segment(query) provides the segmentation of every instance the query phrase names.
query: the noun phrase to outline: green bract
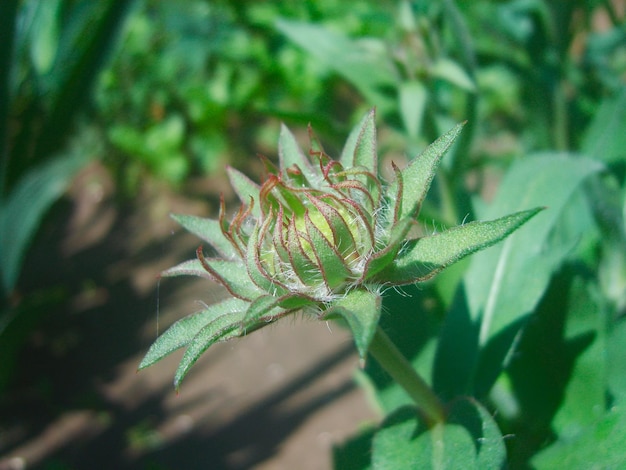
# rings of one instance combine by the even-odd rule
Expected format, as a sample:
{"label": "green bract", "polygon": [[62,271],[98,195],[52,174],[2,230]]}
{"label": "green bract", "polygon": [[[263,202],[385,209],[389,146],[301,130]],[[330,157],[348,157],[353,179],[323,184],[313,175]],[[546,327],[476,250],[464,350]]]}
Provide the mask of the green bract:
{"label": "green bract", "polygon": [[463,128],[461,123],[442,136],[402,170],[394,166],[395,180],[388,184],[379,176],[376,142],[375,113],[372,109],[351,133],[339,161],[331,159],[313,137],[308,158],[301,150],[287,127],[282,128],[279,141],[279,169],[266,161],[269,175],[260,187],[235,169],[229,169],[229,178],[243,204],[230,222],[226,220],[223,202],[218,220],[204,219],[191,216],[173,216],[180,224],[212,245],[220,257],[207,258],[199,247],[196,259],[185,262],[164,272],[163,276],[196,275],[216,281],[227,289],[232,298],[177,321],[152,346],[138,368],[147,367],[180,347],[187,347],[175,377],[177,387],[195,361],[214,342],[245,334],[299,310],[321,320],[341,318],[351,327],[359,354],[364,358],[377,326],[381,308],[381,292],[384,287],[425,281],[456,260],[505,238],[541,209],[520,212],[489,222],[473,222],[427,237],[407,239],[441,158]]}

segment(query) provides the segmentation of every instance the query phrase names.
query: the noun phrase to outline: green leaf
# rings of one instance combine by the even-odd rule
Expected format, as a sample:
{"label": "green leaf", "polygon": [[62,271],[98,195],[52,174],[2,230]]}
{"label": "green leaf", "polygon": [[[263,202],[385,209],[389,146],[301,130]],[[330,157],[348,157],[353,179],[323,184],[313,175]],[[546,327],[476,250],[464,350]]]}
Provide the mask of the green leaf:
{"label": "green leaf", "polygon": [[63,193],[74,176],[89,160],[85,154],[76,152],[63,155],[30,170],[19,181],[5,200],[0,202],[0,272],[4,289],[9,292],[13,289],[18,279],[25,250],[35,234],[41,218],[50,207]]}
{"label": "green leaf", "polygon": [[476,86],[474,82],[458,63],[445,58],[440,58],[433,64],[429,70],[433,76],[447,81],[468,92],[476,92]]}
{"label": "green leaf", "polygon": [[608,469],[617,469],[626,468],[626,454],[624,450],[624,442],[626,442],[626,413],[623,406],[614,406],[606,413],[604,417],[592,426],[588,426],[584,431],[575,438],[560,439],[550,446],[537,454],[531,461],[534,468],[538,470],[549,470],[557,468],[565,468],[569,470]]}
{"label": "green leaf", "polygon": [[626,317],[622,316],[620,320],[613,325],[609,333],[607,341],[607,373],[608,377],[609,393],[623,404],[626,403],[626,348],[623,347],[626,342]]}
{"label": "green leaf", "polygon": [[[401,208],[399,218],[414,217],[418,214],[421,204],[430,186],[440,160],[462,130],[463,123],[457,125],[449,131],[440,137],[426,148],[424,152],[410,162],[408,166],[401,171],[403,186]],[[396,180],[387,188],[387,193],[392,199],[398,190],[398,181]]]}
{"label": "green leaf", "polygon": [[453,403],[448,419],[445,423],[428,428],[413,407],[400,408],[385,419],[380,430],[374,436],[372,450],[372,467],[378,470],[415,469],[444,470],[456,469],[460,470],[473,469],[478,470],[501,469],[506,463],[506,451],[501,433],[487,410],[475,401],[465,400]]}
{"label": "green leaf", "polygon": [[593,287],[581,279],[575,279],[571,288],[567,305],[565,306],[568,310],[564,334],[565,339],[574,344],[579,338],[593,338],[592,343],[581,352],[576,359],[570,378],[561,401],[561,405],[552,422],[552,427],[554,431],[560,438],[575,435],[593,425],[604,413],[607,403],[607,337],[606,326],[609,320],[604,309],[599,306],[594,297]]}
{"label": "green leaf", "polygon": [[583,154],[608,163],[617,162],[626,158],[626,86],[624,86],[615,94],[618,96],[607,96],[602,102],[595,116],[584,137],[581,147]]}
{"label": "green leaf", "polygon": [[438,234],[431,236],[409,241],[391,267],[382,271],[379,276],[383,280],[395,283],[412,283],[428,279],[449,265],[468,255],[492,245],[503,239],[521,226],[543,209],[536,208],[506,216],[496,220],[485,222],[473,222],[453,228]]}
{"label": "green leaf", "polygon": [[396,87],[396,72],[390,59],[387,48],[382,40],[377,40],[370,38],[366,41],[352,40],[344,34],[336,32],[323,26],[309,23],[279,19],[276,23],[276,28],[289,39],[310,54],[315,60],[341,75],[363,94],[367,102],[374,103],[383,114],[396,109],[396,103],[383,90]]}
{"label": "green leaf", "polygon": [[[531,221],[499,246],[475,255],[464,278],[464,282],[472,321],[480,323],[479,343],[481,348],[494,338],[514,325],[521,327],[520,320],[533,310],[547,287],[550,278],[581,234],[569,234],[566,239],[559,239],[558,223],[567,204],[574,192],[585,179],[603,167],[596,162],[582,158],[575,158],[560,154],[543,154],[521,160],[512,165],[502,182],[495,200],[480,217],[489,217],[493,214],[510,212],[529,206],[544,205],[548,207],[543,216]],[[509,350],[505,348],[499,351],[503,360]],[[489,389],[492,378],[480,385]],[[516,336],[512,334],[509,346]]]}
{"label": "green leaf", "polygon": [[35,8],[35,13],[29,28],[31,33],[30,48],[31,59],[35,69],[39,75],[44,75],[49,72],[53,65],[56,57],[59,41],[59,24],[61,8],[61,0],[48,0],[50,1],[39,3]]}
{"label": "green leaf", "polygon": [[[187,316],[177,321],[160,336],[156,340],[149,349],[138,368],[140,370],[145,368],[159,361],[176,350],[189,344],[204,327],[223,317],[231,318],[232,314],[236,312],[240,312],[240,317],[243,318],[243,314],[250,303],[238,299],[232,298],[213,305],[202,311]],[[236,322],[237,327],[240,324]]]}
{"label": "green leaf", "polygon": [[180,224],[184,228],[210,244],[216,249],[219,254],[225,258],[231,259],[240,256],[232,244],[224,235],[220,227],[220,223],[216,220],[188,215],[178,214],[171,214],[171,218]]}
{"label": "green leaf", "polygon": [[371,428],[361,429],[358,435],[352,436],[333,447],[333,468],[340,470],[367,470],[371,469],[371,448],[373,436],[375,435],[375,430]]}
{"label": "green leaf", "polygon": [[412,80],[400,84],[398,92],[399,94],[399,108],[403,123],[408,136],[414,139],[419,136],[422,126],[422,122],[428,96],[425,86],[420,81]]}
{"label": "green leaf", "polygon": [[344,297],[333,302],[332,306],[327,311],[326,318],[331,318],[337,316],[345,320],[352,332],[360,358],[365,358],[369,347],[377,327],[381,312],[381,299],[378,294],[361,289],[349,291]]}
{"label": "green leaf", "polygon": [[231,167],[227,167],[227,173],[231,184],[241,202],[246,205],[251,204],[251,198],[254,202],[251,214],[257,218],[261,216],[260,199],[260,187],[254,182],[242,173]]}

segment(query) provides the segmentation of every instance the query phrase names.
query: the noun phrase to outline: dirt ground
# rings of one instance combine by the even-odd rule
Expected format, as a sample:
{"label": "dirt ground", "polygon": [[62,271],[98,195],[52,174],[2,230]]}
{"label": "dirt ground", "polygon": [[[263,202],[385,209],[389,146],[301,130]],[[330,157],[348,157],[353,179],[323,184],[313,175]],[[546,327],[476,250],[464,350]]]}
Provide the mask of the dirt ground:
{"label": "dirt ground", "polygon": [[352,378],[359,363],[349,335],[336,327],[303,319],[285,320],[246,337],[212,347],[192,369],[177,396],[171,383],[180,353],[138,374],[136,368],[156,334],[180,317],[225,296],[224,291],[205,280],[187,278],[162,280],[157,290],[158,272],[192,256],[200,240],[181,231],[168,216],[169,211],[214,216],[218,192],[229,190],[224,177],[194,182],[184,197],[155,184],[146,186],[132,203],[115,202],[112,179],[100,165],[92,164],[80,174],[66,199],[58,204],[46,219],[26,261],[22,282],[24,292],[60,292],[65,299],[44,313],[22,351],[12,386],[0,400],[0,469],[330,469],[332,447],[377,418]]}

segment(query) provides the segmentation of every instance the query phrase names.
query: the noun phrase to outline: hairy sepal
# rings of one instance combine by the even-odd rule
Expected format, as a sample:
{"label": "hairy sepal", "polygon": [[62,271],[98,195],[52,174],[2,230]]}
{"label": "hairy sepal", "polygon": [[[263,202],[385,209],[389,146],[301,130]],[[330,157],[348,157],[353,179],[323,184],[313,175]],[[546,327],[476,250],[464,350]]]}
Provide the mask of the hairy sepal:
{"label": "hairy sepal", "polygon": [[351,329],[360,358],[365,358],[378,324],[381,312],[381,298],[378,294],[365,289],[355,289],[347,293],[342,297],[333,302],[333,305],[328,309],[324,318],[332,319],[338,317],[345,321]]}
{"label": "hairy sepal", "polygon": [[391,265],[379,273],[378,278],[393,284],[407,284],[427,280],[449,265],[475,252],[488,247],[502,240],[516,230],[544,208],[536,208],[530,210],[518,212],[492,221],[480,222],[473,222],[460,226],[455,227],[444,232],[431,236],[409,241]]}
{"label": "hairy sepal", "polygon": [[442,157],[452,144],[461,131],[465,123],[458,124],[431,144],[418,156],[411,161],[401,172],[401,179],[397,178],[388,188],[387,195],[395,195],[398,191],[398,186],[402,185],[400,210],[399,219],[407,217],[416,217],[419,212],[423,199],[425,198]]}
{"label": "hairy sepal", "polygon": [[[227,167],[227,172],[230,182],[238,197],[243,204],[249,204],[251,200],[256,201],[260,201],[260,186],[239,171],[231,167]],[[260,217],[261,212],[259,204],[255,204],[252,208],[251,213],[256,218]]]}
{"label": "hairy sepal", "polygon": [[159,361],[178,349],[185,346],[190,343],[203,328],[220,318],[234,313],[232,312],[245,312],[249,303],[239,299],[231,298],[210,306],[206,309],[196,313],[187,316],[179,320],[170,326],[151,346],[138,367],[139,371]]}
{"label": "hairy sepal", "polygon": [[219,221],[211,219],[182,214],[170,214],[171,218],[181,225],[186,230],[194,234],[211,245],[221,256],[227,259],[237,257],[238,253],[230,241],[224,235]]}

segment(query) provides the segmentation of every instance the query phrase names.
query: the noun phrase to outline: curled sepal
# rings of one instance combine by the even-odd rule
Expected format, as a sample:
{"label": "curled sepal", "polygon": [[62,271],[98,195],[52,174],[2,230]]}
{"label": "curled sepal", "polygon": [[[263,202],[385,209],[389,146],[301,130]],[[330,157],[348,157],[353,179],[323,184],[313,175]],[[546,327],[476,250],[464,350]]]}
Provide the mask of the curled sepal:
{"label": "curled sepal", "polygon": [[160,276],[163,277],[192,276],[196,276],[211,280],[215,280],[215,278],[208,272],[204,268],[198,259],[191,260],[185,261],[177,265],[166,270],[161,272]]}
{"label": "curled sepal", "polygon": [[473,222],[460,226],[455,227],[444,232],[431,236],[409,241],[392,264],[378,274],[380,279],[393,284],[405,284],[423,281],[430,278],[449,265],[468,255],[497,243],[506,237],[543,209],[537,208],[519,212],[492,221],[482,222]]}
{"label": "curled sepal", "polygon": [[232,298],[210,306],[204,310],[187,316],[179,320],[170,326],[152,345],[138,367],[139,371],[157,362],[176,350],[189,344],[204,327],[224,317],[228,317],[235,312],[245,312],[249,303],[239,299]]}
{"label": "curled sepal", "polygon": [[460,123],[427,147],[422,153],[411,161],[408,166],[401,171],[402,178],[398,178],[389,186],[387,194],[391,197],[397,193],[399,185],[403,185],[401,193],[400,213],[398,218],[401,219],[407,217],[416,217],[419,212],[421,204],[429,189],[439,163],[445,153],[460,133],[465,123]]}
{"label": "curled sepal", "polygon": [[338,317],[344,320],[351,329],[359,355],[363,359],[366,355],[373,337],[376,331],[381,312],[381,297],[376,293],[363,289],[356,289],[350,291],[341,298],[335,301],[332,306],[328,309],[324,317],[330,319]]}

